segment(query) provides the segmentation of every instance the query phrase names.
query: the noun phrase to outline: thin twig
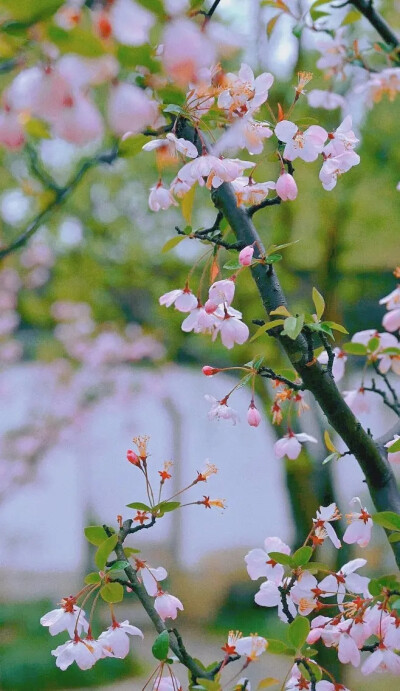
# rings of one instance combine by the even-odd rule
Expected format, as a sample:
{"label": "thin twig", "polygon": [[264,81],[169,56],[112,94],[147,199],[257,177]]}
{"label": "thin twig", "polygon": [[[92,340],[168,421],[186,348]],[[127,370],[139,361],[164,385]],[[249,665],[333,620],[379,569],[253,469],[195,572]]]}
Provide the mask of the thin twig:
{"label": "thin twig", "polygon": [[260,367],[257,372],[260,376],[279,381],[285,384],[292,389],[298,391],[306,389],[303,384],[297,384],[293,382],[289,379],[280,375],[275,372],[271,368],[265,367]]}
{"label": "thin twig", "polygon": [[210,237],[203,232],[205,231],[195,231],[189,234],[188,234],[183,231],[177,226],[175,226],[175,229],[178,234],[186,237],[190,239],[197,239],[209,242],[215,245],[220,246],[224,248],[230,250],[232,249],[237,250],[241,250],[246,246],[241,242],[229,243],[223,240],[218,237]]}
{"label": "thin twig", "polygon": [[269,199],[268,198],[258,204],[250,206],[247,211],[247,214],[251,217],[258,211],[269,206],[278,205],[279,205],[282,201],[280,197],[276,196],[276,197]]}

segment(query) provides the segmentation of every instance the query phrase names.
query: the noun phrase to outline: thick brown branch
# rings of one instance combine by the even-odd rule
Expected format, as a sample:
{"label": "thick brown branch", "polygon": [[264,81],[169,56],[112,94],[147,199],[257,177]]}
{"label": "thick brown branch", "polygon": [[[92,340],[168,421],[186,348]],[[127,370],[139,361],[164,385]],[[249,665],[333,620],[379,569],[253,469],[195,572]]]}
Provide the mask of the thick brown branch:
{"label": "thick brown branch", "polygon": [[351,4],[363,14],[363,15],[377,31],[386,43],[394,48],[398,47],[400,44],[399,38],[380,14],[376,11],[372,0],[350,0]]}

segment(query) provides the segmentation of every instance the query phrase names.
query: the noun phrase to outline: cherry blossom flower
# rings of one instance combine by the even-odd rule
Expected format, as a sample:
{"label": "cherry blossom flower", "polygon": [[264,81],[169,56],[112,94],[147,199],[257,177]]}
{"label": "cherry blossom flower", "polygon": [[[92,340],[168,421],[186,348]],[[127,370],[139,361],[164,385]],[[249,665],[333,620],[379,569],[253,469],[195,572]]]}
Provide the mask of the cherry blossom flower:
{"label": "cherry blossom flower", "polygon": [[163,306],[170,307],[173,303],[176,309],[181,312],[190,312],[196,308],[198,303],[196,296],[191,292],[187,285],[184,289],[179,289],[173,290],[163,295],[159,299],[159,304]]}
{"label": "cherry blossom flower", "polygon": [[344,399],[349,407],[356,416],[362,413],[369,413],[370,411],[371,400],[366,391],[362,387],[356,390],[344,391],[343,394]]}
{"label": "cherry blossom flower", "polygon": [[143,640],[143,634],[141,630],[135,626],[129,624],[128,619],[120,623],[116,621],[105,631],[101,633],[98,640],[115,657],[121,659],[126,657],[129,652],[129,635],[140,636]]}
{"label": "cherry blossom flower", "polygon": [[250,245],[249,245],[245,247],[239,252],[238,260],[239,262],[242,266],[249,266],[251,265],[254,252],[254,247]]}
{"label": "cherry blossom flower", "polygon": [[[185,164],[180,170],[177,177],[180,181],[187,184],[190,189],[197,181],[201,187],[206,185],[208,189],[217,188],[224,182],[231,182],[241,175],[246,168],[254,168],[254,162],[244,161],[237,159],[228,159],[230,158],[221,159],[211,154],[205,154]],[[203,178],[207,178],[206,183]]]}
{"label": "cherry blossom flower", "polygon": [[395,452],[391,453],[390,451],[390,447],[400,439],[399,435],[395,434],[393,439],[386,443],[384,447],[388,449],[388,460],[391,462],[400,463],[400,451]]}
{"label": "cherry blossom flower", "polygon": [[306,616],[312,612],[318,605],[318,596],[320,593],[320,588],[316,579],[312,574],[307,571],[300,572],[301,573],[290,591],[290,596],[294,603],[298,605],[298,613],[303,616]]}
{"label": "cherry blossom flower", "polygon": [[380,102],[385,94],[387,95],[390,101],[393,101],[400,91],[400,68],[388,68],[376,73],[371,73],[369,79],[355,88],[355,93],[366,93],[367,97],[367,105],[371,106],[375,103]]}
{"label": "cherry blossom flower", "polygon": [[135,85],[124,82],[120,82],[111,88],[108,104],[108,118],[111,128],[116,134],[121,136],[129,132],[131,134],[137,134],[149,126],[153,126],[156,122],[159,115],[159,108],[157,103],[149,97],[145,91]]}
{"label": "cherry blossom flower", "polygon": [[[278,588],[282,587],[286,587],[288,583],[288,579],[284,579],[286,580],[280,583],[275,583],[269,580],[261,584],[259,591],[256,593],[254,598],[255,602],[261,606],[268,607],[273,607],[278,606],[278,616],[282,621],[287,622],[288,618],[283,609],[281,592]],[[286,600],[289,612],[294,617],[296,617],[297,613],[296,607],[289,594],[286,594]]]}
{"label": "cherry blossom flower", "polygon": [[107,656],[107,651],[103,651],[102,646],[92,639],[82,639],[77,636],[72,640],[70,640],[50,652],[56,657],[56,666],[64,671],[75,661],[80,669],[85,670],[92,668],[95,663],[103,656]]}
{"label": "cherry blossom flower", "polygon": [[191,82],[196,83],[201,68],[207,67],[215,62],[216,52],[213,44],[204,32],[193,22],[185,18],[177,18],[167,24],[162,37],[162,61],[166,72],[177,85],[183,87]]}
{"label": "cherry blossom flower", "polygon": [[283,155],[285,159],[292,161],[298,157],[307,162],[315,161],[323,149],[328,135],[325,129],[317,125],[312,125],[303,132],[300,131],[295,123],[287,120],[282,120],[275,126],[275,134],[281,142],[286,143]]}
{"label": "cherry blossom flower", "polygon": [[264,73],[255,78],[252,70],[247,64],[243,63],[237,75],[230,73],[226,75],[227,88],[222,91],[218,98],[218,107],[227,111],[232,117],[237,116],[241,117],[249,112],[253,112],[257,109],[267,100],[269,90],[273,83],[274,79],[270,73]]}
{"label": "cherry blossom flower", "polygon": [[138,578],[142,581],[145,588],[148,594],[154,597],[157,595],[158,589],[158,583],[166,578],[167,578],[168,574],[165,568],[161,567],[153,568],[147,565],[146,563],[136,559],[137,572]]}
{"label": "cherry blossom flower", "polygon": [[331,191],[336,185],[338,177],[347,172],[354,166],[359,164],[360,158],[358,154],[351,150],[347,150],[342,142],[335,142],[335,149],[337,153],[335,155],[331,155],[324,160],[321,170],[319,174],[319,178],[322,183],[323,188],[328,191]]}
{"label": "cherry blossom flower", "polygon": [[246,149],[251,154],[259,154],[263,152],[264,140],[269,138],[273,135],[273,131],[269,122],[259,121],[255,121],[250,115],[235,119],[230,127],[224,131],[218,140],[213,149],[214,154],[220,154],[227,150],[235,151],[239,149]]}
{"label": "cherry blossom flower", "polygon": [[380,642],[378,648],[373,652],[371,654],[362,665],[361,670],[362,674],[367,675],[373,672],[390,672],[397,675],[400,675],[400,656],[395,653],[391,650],[386,648],[383,642]]}
{"label": "cherry blossom flower", "polygon": [[160,591],[155,598],[154,607],[163,621],[168,618],[176,619],[178,610],[182,610],[184,609],[183,605],[180,600],[176,597],[166,592]]}
{"label": "cherry blossom flower", "polygon": [[4,111],[0,112],[0,144],[11,150],[17,150],[21,148],[25,141],[25,135],[18,113],[13,112],[10,108],[5,108]]}
{"label": "cherry blossom flower", "polygon": [[249,575],[252,580],[256,580],[262,576],[276,583],[280,583],[284,575],[284,567],[276,562],[269,556],[269,552],[279,552],[290,556],[290,547],[283,542],[279,537],[270,537],[265,539],[264,544],[264,549],[256,548],[250,551],[245,557],[246,567]]}
{"label": "cherry blossom flower", "polygon": [[[234,279],[231,278],[227,279],[223,279],[214,283],[210,286],[208,300],[206,304],[206,311],[212,312],[222,303],[228,306],[232,303],[235,291],[235,283]],[[215,309],[211,309],[213,306]]]}
{"label": "cherry blossom flower", "polygon": [[254,403],[254,401],[252,401],[248,409],[247,416],[247,421],[250,426],[254,427],[258,427],[261,421],[261,415],[259,411],[256,407]]}
{"label": "cherry blossom flower", "polygon": [[231,419],[234,426],[238,420],[239,422],[239,416],[236,410],[230,407],[225,399],[219,400],[214,397],[214,396],[206,394],[205,399],[211,404],[211,408],[208,414],[209,420],[218,420],[223,419],[227,420]]}
{"label": "cherry blossom flower", "polygon": [[[345,371],[345,364],[347,360],[347,357],[344,351],[339,348],[334,348],[333,351],[334,357],[332,369],[332,374],[335,381],[338,382],[343,378]],[[320,363],[327,366],[329,360],[327,351],[323,351],[317,358]]]}
{"label": "cherry blossom flower", "polygon": [[78,145],[82,145],[102,137],[104,132],[103,120],[96,106],[87,98],[87,97],[80,95],[69,96],[65,99],[63,108],[59,113],[52,125],[52,131],[54,135]]}
{"label": "cherry blossom flower", "polygon": [[328,70],[328,74],[339,74],[341,73],[346,62],[347,54],[346,44],[344,38],[344,28],[337,30],[334,36],[324,35],[322,39],[316,42],[315,47],[322,54],[316,64],[319,69],[324,70]]}
{"label": "cherry blossom flower", "polygon": [[245,204],[257,204],[264,200],[268,195],[270,189],[275,189],[275,183],[272,181],[261,183],[254,182],[251,178],[245,176],[241,176],[232,182],[232,186],[234,190],[238,206],[241,206]]}
{"label": "cherry blossom flower", "polygon": [[74,597],[65,598],[61,601],[62,607],[51,611],[41,617],[40,624],[49,627],[49,632],[52,636],[67,630],[72,639],[76,630],[79,636],[83,631],[87,632],[89,625],[85,617],[85,612],[76,606]]}
{"label": "cherry blossom flower", "polygon": [[334,132],[329,133],[328,137],[330,141],[323,151],[327,154],[331,153],[331,147],[334,141],[339,141],[343,143],[346,149],[352,149],[360,141],[355,135],[352,129],[352,119],[351,115],[347,115],[343,121]]}
{"label": "cherry blossom flower", "polygon": [[278,179],[276,183],[276,190],[277,194],[283,201],[292,200],[296,199],[298,191],[296,183],[292,175],[288,173],[283,172]]}
{"label": "cherry blossom flower", "polygon": [[150,193],[148,202],[151,210],[157,213],[160,209],[164,210],[168,209],[171,205],[178,206],[177,202],[174,199],[170,190],[163,186],[161,179],[157,184],[150,188]]}
{"label": "cherry blossom flower", "polygon": [[207,312],[204,306],[198,306],[197,308],[192,310],[182,323],[181,328],[184,332],[205,333],[212,333],[212,332],[216,326],[217,321],[213,314]]}
{"label": "cherry blossom flower", "polygon": [[314,527],[314,533],[319,543],[323,542],[326,537],[329,537],[334,546],[338,549],[341,547],[341,543],[330,523],[340,519],[340,514],[335,503],[332,503],[326,507],[322,506],[316,511],[316,519],[313,519]]}
{"label": "cherry blossom flower", "polygon": [[362,594],[366,597],[370,596],[368,586],[370,579],[353,572],[365,565],[368,562],[364,559],[359,558],[351,561],[342,566],[340,570],[335,574],[330,574],[320,581],[319,588],[325,592],[321,594],[321,597],[330,597],[334,594],[337,594],[337,601],[341,604],[345,598],[346,590],[352,593],[358,594]]}
{"label": "cherry blossom flower", "polygon": [[155,139],[145,144],[142,148],[147,151],[167,149],[169,155],[175,157],[178,152],[189,158],[196,158],[198,154],[197,148],[189,141],[182,138],[177,138],[173,132],[167,133],[167,134],[165,139]]}
{"label": "cherry blossom flower", "polygon": [[241,321],[242,314],[230,307],[218,307],[214,314],[214,315],[218,320],[212,335],[212,340],[215,341],[219,333],[223,344],[227,349],[232,349],[235,343],[241,345],[249,338],[249,329],[247,325]]}
{"label": "cherry blossom flower", "polygon": [[400,308],[396,308],[398,309],[393,309],[387,312],[383,318],[382,323],[383,326],[387,331],[392,332],[396,331],[400,329]]}
{"label": "cherry blossom flower", "polygon": [[276,458],[282,458],[285,456],[292,460],[296,460],[301,451],[301,443],[308,442],[317,443],[317,440],[313,437],[305,433],[301,433],[295,434],[291,431],[286,435],[274,444],[274,450]]}
{"label": "cherry blossom flower", "polygon": [[131,0],[116,0],[112,3],[109,15],[113,33],[118,42],[123,44],[133,46],[140,46],[149,41],[149,33],[155,22],[155,16],[141,5]]}
{"label": "cherry blossom flower", "polygon": [[337,108],[343,108],[346,103],[344,97],[331,91],[315,89],[309,92],[307,96],[308,103],[311,107],[316,108],[323,108],[327,110],[333,110]]}
{"label": "cherry blossom flower", "polygon": [[119,64],[115,57],[111,55],[105,55],[94,58],[85,58],[81,56],[73,54],[65,54],[57,61],[56,65],[58,73],[67,81],[74,90],[82,89],[90,85],[96,85],[111,81],[113,78],[117,77],[119,70]]}
{"label": "cherry blossom flower", "polygon": [[391,310],[396,309],[400,307],[400,285],[398,285],[393,291],[386,296],[379,300],[379,304],[385,304],[387,310]]}
{"label": "cherry blossom flower", "polygon": [[263,653],[267,649],[268,643],[266,639],[260,636],[254,634],[247,637],[240,637],[236,642],[236,650],[237,654],[241,655],[245,655],[249,661],[253,661]]}
{"label": "cherry blossom flower", "polygon": [[363,508],[360,500],[357,496],[351,500],[351,504],[358,503],[360,508],[360,512],[353,512],[349,514],[346,514],[346,518],[349,524],[343,536],[343,541],[348,544],[352,544],[356,543],[362,547],[366,547],[371,538],[371,534],[373,523],[371,516],[365,507]]}

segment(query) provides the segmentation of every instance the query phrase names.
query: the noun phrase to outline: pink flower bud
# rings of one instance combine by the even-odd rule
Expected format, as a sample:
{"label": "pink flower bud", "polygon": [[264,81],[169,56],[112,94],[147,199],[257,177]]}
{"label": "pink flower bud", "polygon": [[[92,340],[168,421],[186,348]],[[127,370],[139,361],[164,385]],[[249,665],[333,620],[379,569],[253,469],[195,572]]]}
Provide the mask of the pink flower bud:
{"label": "pink flower bud", "polygon": [[134,465],[139,466],[140,466],[140,460],[136,453],[132,450],[128,450],[126,456],[127,456],[127,460]]}
{"label": "pink flower bud", "polygon": [[202,371],[204,375],[208,376],[212,376],[220,372],[221,370],[218,368],[214,368],[210,366],[203,366]]}
{"label": "pink flower bud", "polygon": [[261,421],[261,415],[259,411],[256,407],[253,401],[250,404],[247,414],[247,421],[249,425],[254,427],[258,427]]}
{"label": "pink flower bud", "polygon": [[239,263],[243,266],[247,266],[251,265],[252,258],[254,253],[254,248],[251,246],[247,246],[241,250],[238,257]]}
{"label": "pink flower bud", "polygon": [[298,191],[296,183],[292,175],[288,173],[284,173],[280,175],[280,176],[276,184],[276,191],[278,195],[283,201],[296,199]]}
{"label": "pink flower bud", "polygon": [[211,300],[207,300],[204,306],[205,312],[208,314],[212,314],[216,311],[217,307],[217,305],[213,302]]}

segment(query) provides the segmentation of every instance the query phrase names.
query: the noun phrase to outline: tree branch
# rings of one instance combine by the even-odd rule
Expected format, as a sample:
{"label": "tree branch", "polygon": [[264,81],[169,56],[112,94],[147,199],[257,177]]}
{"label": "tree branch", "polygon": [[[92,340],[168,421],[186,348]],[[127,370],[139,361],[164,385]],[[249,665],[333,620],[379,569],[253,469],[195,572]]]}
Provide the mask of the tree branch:
{"label": "tree branch", "polygon": [[400,45],[400,42],[398,37],[381,15],[375,10],[373,0],[350,0],[351,4],[365,17],[376,30],[387,44],[396,48]]}
{"label": "tree branch", "polygon": [[31,222],[19,237],[9,245],[0,249],[0,260],[4,258],[26,244],[31,237],[35,234],[42,224],[54,209],[60,206],[69,198],[88,170],[101,164],[105,163],[110,165],[115,161],[118,155],[118,148],[116,147],[111,150],[100,154],[83,162],[75,175],[72,179],[65,187],[59,188],[53,184],[52,189],[54,193],[53,199],[49,203]]}
{"label": "tree branch", "polygon": [[269,206],[278,205],[281,203],[281,198],[277,196],[276,197],[269,199],[268,198],[258,204],[250,206],[247,211],[248,215],[251,217],[258,211]]}
{"label": "tree branch", "polygon": [[260,367],[258,370],[258,374],[263,377],[271,379],[277,380],[285,384],[292,389],[297,391],[304,390],[304,385],[295,383],[288,379],[274,372],[271,368],[265,367]]}
{"label": "tree branch", "polygon": [[[207,235],[205,231],[195,231],[189,234],[188,234],[183,231],[177,226],[175,226],[176,232],[180,235],[185,236],[191,239],[197,239],[210,242],[215,245],[220,246],[228,250],[232,249],[241,250],[246,246],[240,242],[233,243],[229,243],[223,240],[218,237],[211,237]],[[211,232],[211,229],[206,232]]]}

